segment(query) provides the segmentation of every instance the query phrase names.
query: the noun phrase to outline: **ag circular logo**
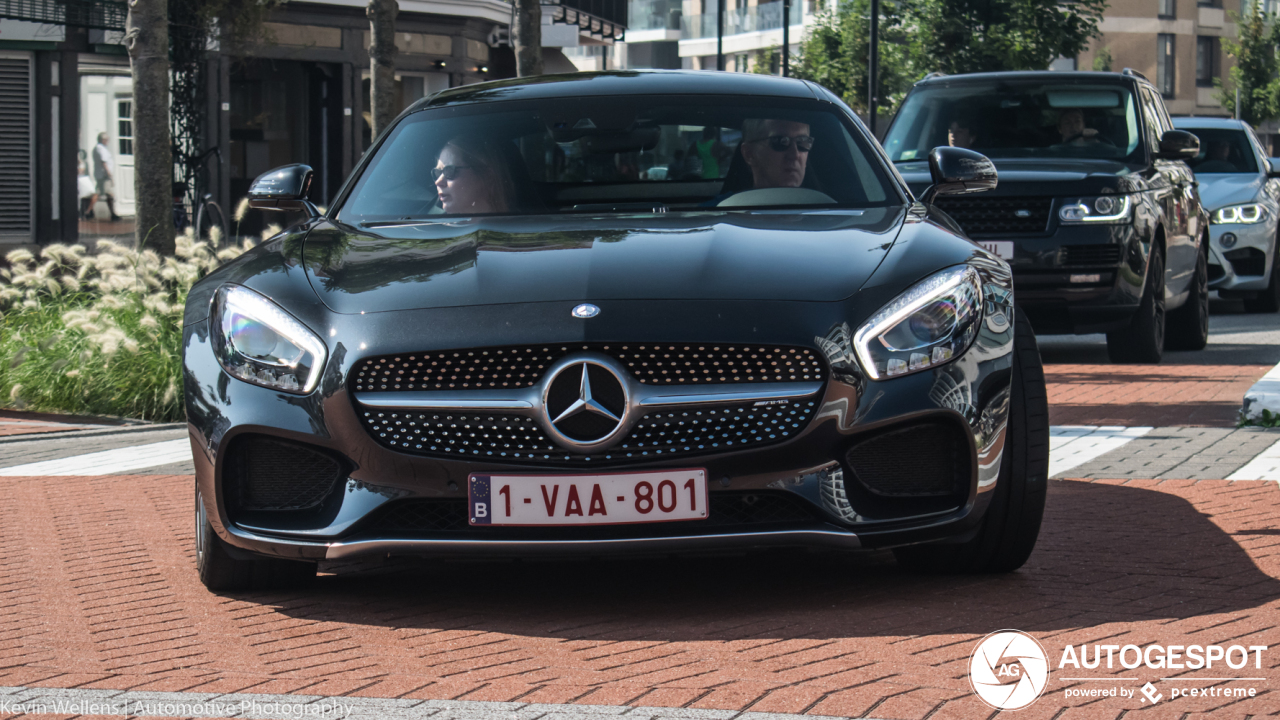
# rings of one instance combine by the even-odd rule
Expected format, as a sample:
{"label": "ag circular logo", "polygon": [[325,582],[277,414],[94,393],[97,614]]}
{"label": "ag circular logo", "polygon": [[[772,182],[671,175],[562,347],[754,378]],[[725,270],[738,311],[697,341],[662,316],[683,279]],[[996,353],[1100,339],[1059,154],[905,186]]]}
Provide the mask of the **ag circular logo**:
{"label": "ag circular logo", "polygon": [[1037,640],[1025,633],[1015,630],[1002,630],[987,635],[975,648],[970,658],[969,671],[971,686],[980,699],[993,708],[1000,710],[1017,710],[1028,706],[1040,697],[1047,685],[1050,671],[1046,652]]}

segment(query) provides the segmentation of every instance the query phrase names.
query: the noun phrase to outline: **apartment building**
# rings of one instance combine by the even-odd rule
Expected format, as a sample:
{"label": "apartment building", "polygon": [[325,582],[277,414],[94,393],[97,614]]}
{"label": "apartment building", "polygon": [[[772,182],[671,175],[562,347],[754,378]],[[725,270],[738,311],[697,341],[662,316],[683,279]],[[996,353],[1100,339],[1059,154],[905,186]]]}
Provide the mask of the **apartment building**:
{"label": "apartment building", "polygon": [[[630,0],[628,12],[629,24],[625,43],[618,44],[612,51],[596,51],[605,59],[598,67],[717,70],[717,44],[722,49],[726,71],[751,72],[761,63],[773,62],[772,71],[777,72],[776,65],[783,42],[783,2],[779,0],[729,0],[725,5],[723,27],[718,29],[719,0]],[[806,27],[813,23],[816,5],[813,0],[792,0],[788,22],[788,43],[793,55],[797,52]]]}
{"label": "apartment building", "polygon": [[1088,51],[1075,58],[1075,66],[1082,70],[1106,69],[1106,55],[1110,55],[1109,69],[1117,71],[1127,67],[1143,73],[1161,90],[1170,113],[1175,115],[1224,116],[1228,114],[1216,97],[1215,80],[1226,77],[1230,61],[1223,51],[1222,38],[1236,38],[1237,30],[1230,13],[1239,13],[1249,0],[1112,0],[1100,26],[1102,36],[1094,41]]}

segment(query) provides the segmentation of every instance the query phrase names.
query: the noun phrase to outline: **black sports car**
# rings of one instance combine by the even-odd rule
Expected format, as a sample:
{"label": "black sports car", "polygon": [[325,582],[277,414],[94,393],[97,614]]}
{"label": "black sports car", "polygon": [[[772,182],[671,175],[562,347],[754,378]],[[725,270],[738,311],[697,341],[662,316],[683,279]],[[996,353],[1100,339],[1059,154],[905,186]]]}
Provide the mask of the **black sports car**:
{"label": "black sports car", "polygon": [[378,141],[323,215],[306,200],[310,168],[289,165],[256,180],[250,198],[257,208],[304,210],[308,218],[199,282],[189,297],[185,320],[185,394],[196,469],[195,506],[199,577],[214,590],[313,577],[318,560],[394,554],[457,556],[717,550],[781,546],[836,549],[895,548],[900,561],[921,569],[981,572],[1017,569],[1035,546],[1045,497],[1048,448],[1046,395],[1035,337],[1014,305],[1009,267],[932,210],[932,197],[993,188],[995,169],[981,154],[940,147],[929,156],[935,183],[918,202],[856,116],[831,93],[811,83],[738,73],[627,72],[544,77],[455,88],[414,104]]}

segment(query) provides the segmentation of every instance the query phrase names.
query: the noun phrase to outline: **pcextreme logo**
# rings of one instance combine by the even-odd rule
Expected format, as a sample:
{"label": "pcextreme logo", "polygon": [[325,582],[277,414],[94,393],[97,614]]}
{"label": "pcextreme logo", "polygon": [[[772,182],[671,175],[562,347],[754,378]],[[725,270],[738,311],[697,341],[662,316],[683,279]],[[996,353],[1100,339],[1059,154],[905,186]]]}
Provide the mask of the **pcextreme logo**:
{"label": "pcextreme logo", "polygon": [[1047,686],[1050,673],[1046,652],[1036,639],[1025,633],[1015,630],[1000,630],[987,635],[975,648],[971,655],[969,669],[971,686],[982,701],[997,710],[1017,710],[1028,706],[1039,698]]}

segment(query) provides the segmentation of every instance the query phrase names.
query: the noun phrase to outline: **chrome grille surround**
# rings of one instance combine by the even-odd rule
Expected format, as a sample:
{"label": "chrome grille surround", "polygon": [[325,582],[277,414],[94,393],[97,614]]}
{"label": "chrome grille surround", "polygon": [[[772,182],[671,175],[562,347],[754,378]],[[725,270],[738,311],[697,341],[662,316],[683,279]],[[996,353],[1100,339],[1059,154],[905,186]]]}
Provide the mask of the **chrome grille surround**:
{"label": "chrome grille surround", "polygon": [[398,354],[361,360],[352,370],[352,386],[355,392],[379,392],[508,389],[530,388],[539,382],[553,362],[573,352],[594,352],[614,358],[625,366],[641,384],[652,385],[773,382],[793,382],[823,379],[823,366],[818,353],[809,348],[768,345],[669,343],[575,343],[483,348]]}

